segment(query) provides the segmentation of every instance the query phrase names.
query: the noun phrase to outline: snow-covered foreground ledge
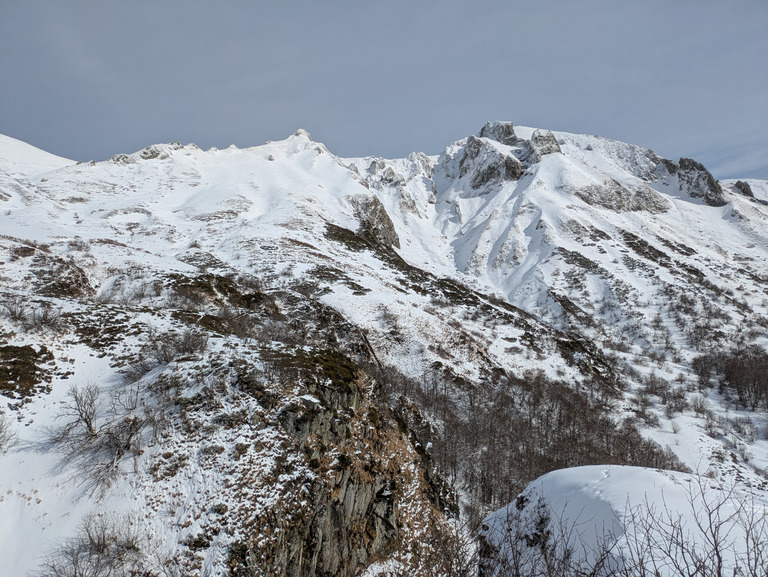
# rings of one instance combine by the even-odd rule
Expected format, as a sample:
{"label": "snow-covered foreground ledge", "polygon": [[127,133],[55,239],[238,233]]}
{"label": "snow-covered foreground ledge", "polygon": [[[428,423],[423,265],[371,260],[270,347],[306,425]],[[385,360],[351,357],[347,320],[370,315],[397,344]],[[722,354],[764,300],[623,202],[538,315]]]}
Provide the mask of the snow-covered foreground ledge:
{"label": "snow-covered foreground ledge", "polygon": [[722,484],[708,478],[676,472],[625,466],[587,466],[554,471],[534,480],[511,504],[485,517],[482,526],[481,577],[575,575],[678,576],[682,575],[763,577],[768,574],[768,493]]}

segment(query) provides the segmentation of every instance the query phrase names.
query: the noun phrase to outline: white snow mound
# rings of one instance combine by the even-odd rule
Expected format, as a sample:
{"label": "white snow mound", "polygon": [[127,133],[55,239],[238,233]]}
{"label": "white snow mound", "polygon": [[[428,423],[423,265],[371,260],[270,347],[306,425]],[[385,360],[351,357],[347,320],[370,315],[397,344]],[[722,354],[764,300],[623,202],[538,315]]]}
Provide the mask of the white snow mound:
{"label": "white snow mound", "polygon": [[537,575],[554,558],[573,571],[592,569],[602,564],[604,572],[641,565],[652,574],[671,577],[701,564],[714,568],[721,557],[723,575],[739,574],[752,575],[747,566],[768,567],[768,497],[765,493],[720,483],[710,478],[676,472],[635,467],[598,465],[556,470],[531,482],[515,501],[483,519],[481,533],[489,547],[484,561],[489,570],[486,575],[505,575],[515,567],[527,569],[524,574]]}

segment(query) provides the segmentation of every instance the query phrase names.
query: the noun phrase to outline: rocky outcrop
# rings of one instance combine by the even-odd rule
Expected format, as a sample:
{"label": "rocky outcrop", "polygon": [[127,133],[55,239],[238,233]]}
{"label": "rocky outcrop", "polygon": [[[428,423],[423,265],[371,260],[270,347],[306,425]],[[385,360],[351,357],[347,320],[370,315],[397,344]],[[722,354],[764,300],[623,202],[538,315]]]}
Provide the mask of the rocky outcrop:
{"label": "rocky outcrop", "polygon": [[[481,138],[487,138],[509,146],[514,146],[519,148],[516,160],[520,159],[531,164],[538,162],[544,155],[561,152],[560,145],[552,132],[548,130],[536,130],[533,134],[530,141],[521,139],[515,134],[512,122],[487,122],[477,135]],[[477,142],[473,143],[468,141],[468,146],[472,144],[477,147]]]}
{"label": "rocky outcrop", "polygon": [[666,212],[669,205],[662,195],[643,183],[638,184],[630,189],[611,179],[599,185],[583,187],[574,191],[575,195],[588,204],[605,208],[619,212],[626,211],[645,211],[655,214]]}
{"label": "rocky outcrop", "polygon": [[538,156],[539,159],[546,155],[556,153],[561,153],[560,145],[552,132],[547,130],[536,130],[531,137],[531,143]]}
{"label": "rocky outcrop", "polygon": [[652,159],[653,167],[650,174],[644,178],[647,182],[660,181],[662,185],[667,186],[671,184],[673,178],[677,175],[679,168],[678,164],[671,160],[657,156]]}
{"label": "rocky outcrop", "polygon": [[749,184],[747,182],[739,180],[734,185],[737,190],[743,195],[754,199],[754,195]]}
{"label": "rocky outcrop", "polygon": [[516,157],[503,153],[494,146],[480,138],[471,135],[467,140],[459,165],[459,178],[470,175],[469,186],[474,190],[479,189],[494,181],[499,182],[517,180],[521,174],[523,169],[522,164]]}
{"label": "rocky outcrop", "polygon": [[680,189],[691,197],[703,199],[706,204],[713,207],[722,206],[726,204],[723,191],[720,185],[706,168],[700,163],[692,159],[685,158],[681,158],[679,162],[679,168],[677,173]]}
{"label": "rocky outcrop", "polygon": [[372,402],[365,392],[370,382],[351,360],[337,353],[327,351],[307,360],[307,365],[315,364],[319,373],[304,378],[303,386],[310,392],[289,403],[278,412],[276,421],[295,445],[286,448],[286,454],[301,455],[312,474],[298,476],[287,460],[279,477],[286,486],[286,494],[255,521],[252,540],[249,544],[237,543],[230,547],[230,575],[268,575],[278,577],[351,577],[375,559],[385,558],[399,545],[403,524],[408,522],[404,510],[421,501],[431,510],[455,509],[455,504],[446,502],[442,481],[428,457],[415,446],[405,422],[389,409]]}
{"label": "rocky outcrop", "polygon": [[368,196],[360,195],[352,198],[355,215],[360,221],[359,235],[370,242],[387,247],[400,247],[400,242],[394,224],[381,203],[375,195]]}
{"label": "rocky outcrop", "polygon": [[513,145],[518,141],[512,122],[487,122],[482,128],[479,133],[478,136],[482,138],[489,138],[506,145]]}
{"label": "rocky outcrop", "polygon": [[515,155],[521,162],[522,167],[526,169],[535,164],[541,161],[542,157],[549,154],[557,153],[561,153],[560,145],[552,132],[544,130],[536,130],[533,134],[530,140],[518,140],[515,146]]}
{"label": "rocky outcrop", "polygon": [[[340,411],[327,406],[321,396],[320,404],[294,405],[283,412],[280,418],[282,428],[297,442],[297,449],[303,451],[316,475],[306,490],[305,506],[298,511],[278,506],[272,509],[266,523],[275,536],[268,547],[253,546],[250,557],[258,562],[265,574],[296,577],[333,576],[345,577],[353,575],[373,558],[387,555],[395,545],[398,534],[398,525],[396,499],[399,495],[396,468],[391,468],[381,452],[386,446],[387,440],[379,446],[370,439],[360,439],[357,433],[360,429],[354,421],[354,406],[342,407]],[[379,437],[382,433],[377,431],[370,434]],[[332,461],[328,454],[336,454]]]}

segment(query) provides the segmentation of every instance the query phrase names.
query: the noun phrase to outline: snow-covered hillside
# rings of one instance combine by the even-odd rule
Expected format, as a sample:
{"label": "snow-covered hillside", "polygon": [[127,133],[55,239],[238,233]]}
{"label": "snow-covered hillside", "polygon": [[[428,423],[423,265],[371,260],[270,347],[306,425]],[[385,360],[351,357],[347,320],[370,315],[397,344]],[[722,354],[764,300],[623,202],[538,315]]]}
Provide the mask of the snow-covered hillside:
{"label": "snow-covered hillside", "polygon": [[535,477],[561,467],[610,463],[685,469],[763,491],[768,467],[768,297],[768,182],[752,180],[718,182],[695,160],[669,161],[639,147],[595,137],[488,123],[478,134],[451,144],[438,157],[415,153],[403,159],[338,158],[302,130],[285,140],[247,149],[202,150],[194,145],[162,144],[100,162],[74,163],[8,138],[0,138],[0,390],[9,400],[0,413],[0,558],[19,576],[76,551],[95,519],[108,519],[110,535],[132,526],[135,538],[112,556],[154,574],[278,574],[341,574],[446,570],[444,543],[462,544],[455,499],[471,521],[510,501]]}

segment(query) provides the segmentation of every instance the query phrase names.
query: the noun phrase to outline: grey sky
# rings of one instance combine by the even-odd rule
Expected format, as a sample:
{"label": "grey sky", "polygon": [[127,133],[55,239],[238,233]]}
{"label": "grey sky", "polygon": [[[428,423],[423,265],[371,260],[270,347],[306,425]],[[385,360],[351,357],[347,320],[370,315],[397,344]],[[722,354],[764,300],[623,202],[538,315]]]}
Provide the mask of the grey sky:
{"label": "grey sky", "polygon": [[158,142],[196,142],[201,148],[256,145],[288,136],[301,126],[339,155],[401,157],[415,150],[436,154],[452,141],[475,132],[488,120],[510,120],[517,124],[600,135],[649,147],[669,159],[687,155],[703,162],[718,178],[768,176],[768,1],[649,0],[637,1],[596,0],[467,2],[449,1],[236,1],[158,0],[88,1],[0,0],[0,132],[60,155],[79,160],[102,159]]}

